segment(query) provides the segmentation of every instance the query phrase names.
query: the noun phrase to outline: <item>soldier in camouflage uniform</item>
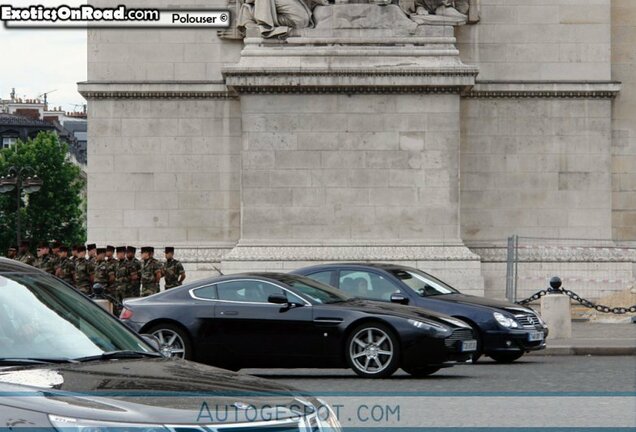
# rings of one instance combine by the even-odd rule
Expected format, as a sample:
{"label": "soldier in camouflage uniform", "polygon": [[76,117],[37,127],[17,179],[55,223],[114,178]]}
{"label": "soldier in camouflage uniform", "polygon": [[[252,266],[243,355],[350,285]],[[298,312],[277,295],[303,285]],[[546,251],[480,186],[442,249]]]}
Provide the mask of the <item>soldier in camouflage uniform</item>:
{"label": "soldier in camouflage uniform", "polygon": [[131,264],[126,258],[126,246],[121,246],[116,248],[116,258],[114,270],[115,277],[114,286],[114,293],[116,298],[121,302],[127,298],[139,296],[139,292],[135,293],[132,290],[132,282],[130,278],[131,270]]}
{"label": "soldier in camouflage uniform", "polygon": [[23,263],[30,265],[34,265],[36,260],[34,256],[30,253],[29,249],[30,245],[28,241],[22,241],[19,247],[18,255],[17,260]]}
{"label": "soldier in camouflage uniform", "polygon": [[68,256],[68,248],[65,246],[60,246],[58,254],[59,259],[56,268],[56,273],[55,275],[59,278],[72,285],[74,285],[74,274],[75,270],[74,268],[74,264]]}
{"label": "soldier in camouflage uniform", "polygon": [[[105,259],[109,266],[111,273],[115,274],[116,264],[117,266],[117,261],[113,255],[115,251],[115,246],[108,245],[106,248],[106,255]],[[114,283],[114,276],[110,285],[109,283],[108,290],[113,296],[115,292]]]}
{"label": "soldier in camouflage uniform", "polygon": [[54,242],[51,242],[50,247],[49,258],[50,264],[53,268],[53,274],[56,274],[56,270],[60,259],[59,258],[59,251],[61,246],[62,246],[60,242],[56,241],[52,241]]}
{"label": "soldier in camouflage uniform", "polygon": [[13,246],[13,245],[8,248],[6,257],[10,259],[16,260],[17,258],[17,254],[18,250],[17,246]]}
{"label": "soldier in camouflage uniform", "polygon": [[91,294],[93,279],[93,265],[86,257],[86,247],[82,245],[77,247],[77,257],[75,261],[75,269],[74,273],[75,281],[75,287],[83,293],[88,295]]}
{"label": "soldier in camouflage uniform", "polygon": [[97,250],[96,244],[88,244],[87,247],[87,259],[91,262],[93,263],[95,261],[96,253],[96,248]]}
{"label": "soldier in camouflage uniform", "polygon": [[140,284],[141,265],[141,261],[135,257],[136,252],[136,248],[132,246],[128,246],[126,249],[126,258],[129,264],[130,268],[130,291],[133,297],[137,297],[141,295]]}
{"label": "soldier in camouflage uniform", "polygon": [[38,246],[37,253],[38,257],[34,265],[35,267],[44,271],[50,274],[55,274],[55,263],[51,260],[49,244],[43,243]]}
{"label": "soldier in camouflage uniform", "polygon": [[159,284],[162,274],[162,267],[160,262],[153,257],[154,253],[154,247],[144,247],[141,249],[142,255],[141,278],[141,290],[142,288],[141,296],[145,297],[159,292]]}
{"label": "soldier in camouflage uniform", "polygon": [[182,263],[174,258],[174,247],[165,247],[165,256],[166,260],[163,264],[163,273],[165,281],[165,289],[168,289],[181,286],[186,277],[186,274]]}
{"label": "soldier in camouflage uniform", "polygon": [[69,258],[71,262],[75,265],[75,262],[77,258],[78,247],[79,246],[76,245],[72,246],[72,254]]}
{"label": "soldier in camouflage uniform", "polygon": [[94,284],[99,284],[103,286],[106,294],[112,294],[108,287],[111,286],[114,279],[114,272],[111,271],[111,265],[107,262],[105,258],[106,252],[106,248],[97,248],[94,263]]}

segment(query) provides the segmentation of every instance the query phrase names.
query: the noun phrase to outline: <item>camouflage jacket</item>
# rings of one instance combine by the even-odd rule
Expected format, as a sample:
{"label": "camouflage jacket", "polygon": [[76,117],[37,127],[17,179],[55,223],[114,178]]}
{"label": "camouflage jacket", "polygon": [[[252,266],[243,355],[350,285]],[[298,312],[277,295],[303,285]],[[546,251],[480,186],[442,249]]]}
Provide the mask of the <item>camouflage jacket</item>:
{"label": "camouflage jacket", "polygon": [[[131,283],[133,287],[140,287],[141,270],[142,262],[136,258],[134,258],[131,260],[126,259],[129,264],[130,274]],[[136,280],[134,277],[136,274]]]}
{"label": "camouflage jacket", "polygon": [[74,285],[74,278],[75,268],[74,264],[71,259],[67,257],[68,258],[61,258],[58,262],[56,269],[56,276],[69,283]]}
{"label": "camouflage jacket", "polygon": [[35,267],[44,271],[50,274],[55,274],[55,263],[51,258],[50,256],[46,255],[47,256],[38,257],[34,265]]}
{"label": "camouflage jacket", "polygon": [[156,272],[161,271],[162,267],[160,262],[154,258],[148,260],[142,261],[141,266],[141,274],[140,278],[143,289],[154,289],[158,292],[159,285],[156,281]]}
{"label": "camouflage jacket", "polygon": [[98,283],[102,285],[106,288],[110,283],[112,271],[111,273],[111,265],[108,261],[104,260],[100,261],[95,260],[93,263],[94,267],[94,283]]}
{"label": "camouflage jacket", "polygon": [[181,262],[175,259],[171,259],[166,261],[163,265],[163,272],[165,280],[165,285],[166,289],[176,287],[182,285],[179,281],[180,276],[185,273],[184,267]]}
{"label": "camouflage jacket", "polygon": [[120,261],[116,259],[114,266],[114,271],[115,279],[114,286],[119,290],[124,290],[128,289],[131,285],[131,278],[130,280],[132,266],[130,261],[124,259]]}
{"label": "camouflage jacket", "polygon": [[26,264],[31,265],[35,265],[36,259],[31,253],[27,252],[25,253],[20,254],[15,258],[19,261]]}
{"label": "camouflage jacket", "polygon": [[79,258],[75,260],[75,286],[79,288],[89,289],[91,286],[91,282],[90,278],[93,273],[94,268],[92,263],[85,258]]}

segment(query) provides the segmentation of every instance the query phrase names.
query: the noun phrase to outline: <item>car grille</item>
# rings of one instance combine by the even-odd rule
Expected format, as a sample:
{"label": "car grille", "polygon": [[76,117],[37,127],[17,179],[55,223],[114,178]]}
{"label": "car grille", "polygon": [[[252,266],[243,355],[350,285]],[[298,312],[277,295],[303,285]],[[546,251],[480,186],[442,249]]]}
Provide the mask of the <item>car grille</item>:
{"label": "car grille", "polygon": [[458,341],[470,340],[474,339],[473,333],[471,329],[455,329],[449,337],[445,339],[445,344],[447,348],[458,348]]}
{"label": "car grille", "polygon": [[520,323],[522,327],[528,328],[532,328],[541,327],[541,323],[539,319],[536,315],[530,314],[521,314],[519,315],[515,315],[516,320]]}

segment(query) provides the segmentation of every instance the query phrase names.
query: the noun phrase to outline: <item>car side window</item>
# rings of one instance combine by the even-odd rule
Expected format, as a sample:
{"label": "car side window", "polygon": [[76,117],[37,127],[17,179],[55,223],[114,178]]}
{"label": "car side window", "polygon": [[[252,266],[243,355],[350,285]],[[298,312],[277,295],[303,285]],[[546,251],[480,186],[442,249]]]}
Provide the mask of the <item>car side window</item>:
{"label": "car side window", "polygon": [[352,296],[367,299],[385,301],[390,301],[391,295],[400,290],[393,283],[385,277],[372,272],[360,271],[340,271],[339,285],[341,290]]}
{"label": "car side window", "polygon": [[217,283],[218,299],[227,301],[257,303],[268,303],[269,296],[273,294],[281,294],[286,296],[290,302],[304,303],[301,299],[289,293],[278,286],[264,281],[252,280],[245,280],[241,281],[232,281]]}
{"label": "car side window", "polygon": [[306,276],[314,280],[322,283],[328,285],[332,285],[332,279],[333,271],[321,271],[323,272],[319,272],[308,275]]}
{"label": "car side window", "polygon": [[194,296],[198,298],[204,299],[208,299],[212,300],[217,299],[217,294],[216,285],[209,285],[193,290],[193,292]]}

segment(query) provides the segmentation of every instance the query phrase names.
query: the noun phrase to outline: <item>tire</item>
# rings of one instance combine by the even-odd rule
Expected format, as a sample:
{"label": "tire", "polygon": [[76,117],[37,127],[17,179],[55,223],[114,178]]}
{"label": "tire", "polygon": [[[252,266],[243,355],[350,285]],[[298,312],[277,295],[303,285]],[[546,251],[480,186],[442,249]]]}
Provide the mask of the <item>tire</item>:
{"label": "tire", "polygon": [[361,325],[353,330],[347,339],[345,347],[345,355],[348,365],[357,375],[367,378],[383,378],[391,376],[399,367],[400,354],[399,349],[399,342],[393,331],[385,325],[378,323],[367,323]]}
{"label": "tire", "polygon": [[487,355],[498,363],[507,364],[511,363],[517,360],[523,356],[525,352],[521,351],[522,352],[515,352],[511,353],[507,352],[499,353],[492,353]]}
{"label": "tire", "polygon": [[170,354],[166,357],[179,358],[189,360],[193,360],[193,352],[192,343],[189,335],[182,327],[172,324],[167,323],[155,325],[146,332],[158,338],[162,345],[162,351],[165,354]]}
{"label": "tire", "polygon": [[441,369],[440,367],[436,367],[432,366],[430,367],[408,368],[403,367],[404,371],[413,376],[418,378],[425,377],[429,376],[435,373]]}

